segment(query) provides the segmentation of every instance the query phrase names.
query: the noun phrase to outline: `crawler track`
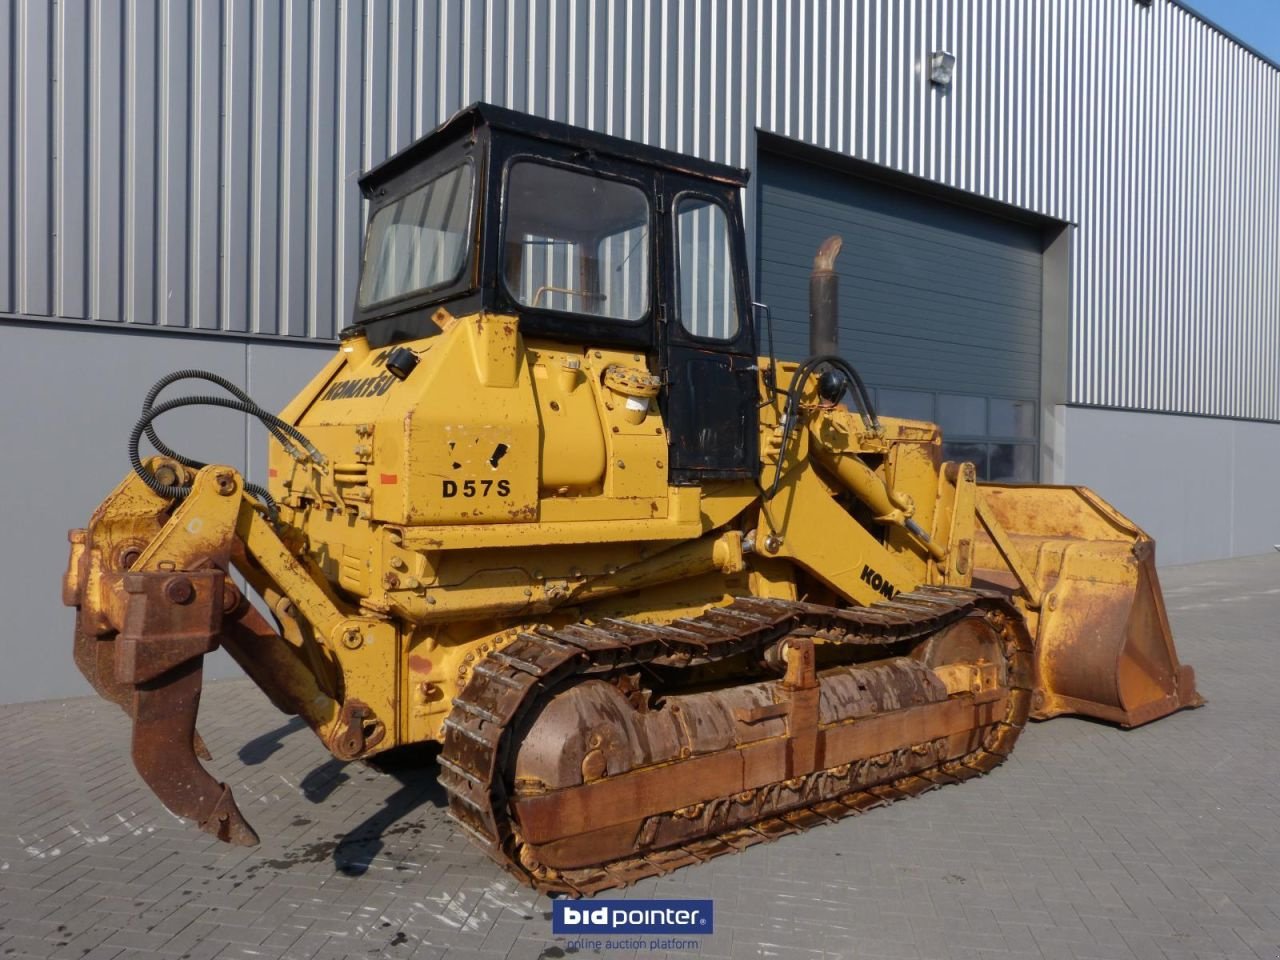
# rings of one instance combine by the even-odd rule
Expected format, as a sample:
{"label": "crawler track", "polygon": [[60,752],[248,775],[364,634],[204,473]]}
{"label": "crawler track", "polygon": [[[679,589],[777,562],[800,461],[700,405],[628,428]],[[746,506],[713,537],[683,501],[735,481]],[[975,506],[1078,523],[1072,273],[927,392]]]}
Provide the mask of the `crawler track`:
{"label": "crawler track", "polygon": [[[883,805],[993,770],[1009,753],[1028,715],[1032,674],[1031,643],[1019,614],[1001,594],[954,588],[925,587],[876,606],[840,609],[800,602],[746,598],[664,626],[613,620],[527,632],[480,662],[446,722],[440,778],[449,795],[451,816],[494,860],[525,882],[545,892],[583,896],[620,886]],[[710,663],[738,654],[759,652],[787,635],[810,634],[831,642],[899,649],[907,642],[919,641],[966,616],[984,616],[1004,651],[1007,681],[1002,712],[974,729],[969,752],[930,763],[938,742],[902,743],[896,753],[816,772],[762,789],[753,801],[758,819],[726,828],[713,813],[743,798],[729,795],[707,805],[706,834],[669,848],[637,850],[635,855],[584,868],[555,870],[539,862],[511,817],[508,774],[517,744],[510,732],[545,699],[578,678],[603,678],[644,665],[678,668]]]}

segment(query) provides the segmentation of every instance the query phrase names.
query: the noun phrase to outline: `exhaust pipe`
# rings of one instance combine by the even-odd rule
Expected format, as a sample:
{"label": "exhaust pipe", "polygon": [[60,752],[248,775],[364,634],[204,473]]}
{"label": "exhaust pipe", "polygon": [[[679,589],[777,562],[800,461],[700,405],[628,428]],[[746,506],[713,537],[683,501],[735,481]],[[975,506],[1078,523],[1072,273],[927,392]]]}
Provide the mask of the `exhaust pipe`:
{"label": "exhaust pipe", "polygon": [[866,427],[874,432],[881,429],[869,392],[858,372],[838,355],[838,276],[835,271],[835,261],[844,243],[840,236],[834,234],[822,242],[815,256],[810,278],[810,333],[809,356],[833,358],[818,366],[825,369],[819,378],[818,393],[823,400],[832,403],[839,401],[850,387],[854,402]]}
{"label": "exhaust pipe", "polygon": [[830,236],[821,244],[815,257],[809,287],[810,356],[823,356],[836,355],[838,348],[838,276],[835,271],[835,260],[842,248],[842,237]]}

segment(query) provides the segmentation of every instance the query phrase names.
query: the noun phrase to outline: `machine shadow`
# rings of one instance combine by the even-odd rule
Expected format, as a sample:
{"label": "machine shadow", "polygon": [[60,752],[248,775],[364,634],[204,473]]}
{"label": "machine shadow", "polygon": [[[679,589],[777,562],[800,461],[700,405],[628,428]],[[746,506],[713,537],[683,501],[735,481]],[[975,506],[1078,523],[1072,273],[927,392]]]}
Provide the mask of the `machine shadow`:
{"label": "machine shadow", "polygon": [[282,748],[284,739],[295,732],[305,729],[306,725],[301,717],[295,716],[288,719],[284,724],[245,743],[237,752],[240,762],[250,766],[260,764]]}
{"label": "machine shadow", "polygon": [[[346,875],[363,875],[386,846],[385,838],[392,835],[421,833],[425,828],[420,822],[402,822],[412,811],[427,807],[442,809],[447,806],[447,795],[439,783],[439,744],[423,743],[397,748],[364,762],[371,768],[396,781],[398,786],[379,808],[336,840],[332,847],[332,856],[336,867]],[[330,758],[308,772],[298,785],[304,797],[313,804],[323,803],[341,786],[351,780],[346,762]],[[282,748],[287,737],[306,729],[305,721],[296,716],[244,744],[238,752],[240,762],[250,766],[261,764]]]}
{"label": "machine shadow", "polygon": [[[338,842],[333,852],[334,865],[344,874],[356,876],[364,874],[378,855],[384,850],[386,837],[399,834],[420,835],[426,828],[420,821],[404,820],[411,812],[427,806],[441,810],[447,806],[447,794],[439,782],[439,744],[425,743],[400,747],[367,762],[369,766],[396,780],[400,785],[385,801],[383,806],[347,832]],[[337,760],[312,772],[317,775],[331,766],[342,766]],[[346,779],[346,774],[329,777],[334,786]]]}

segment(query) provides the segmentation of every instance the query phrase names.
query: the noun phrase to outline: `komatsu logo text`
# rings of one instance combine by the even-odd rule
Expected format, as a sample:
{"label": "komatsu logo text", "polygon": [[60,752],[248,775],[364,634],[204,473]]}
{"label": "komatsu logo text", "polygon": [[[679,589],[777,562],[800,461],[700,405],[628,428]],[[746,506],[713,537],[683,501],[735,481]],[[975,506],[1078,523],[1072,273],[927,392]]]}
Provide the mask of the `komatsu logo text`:
{"label": "komatsu logo text", "polygon": [[381,396],[387,392],[395,381],[391,374],[384,374],[380,376],[341,381],[333,385],[322,395],[321,400],[331,400],[377,396]]}
{"label": "komatsu logo text", "polygon": [[887,599],[892,599],[899,591],[882,576],[868,565],[864,565],[861,575],[861,580],[868,584]]}

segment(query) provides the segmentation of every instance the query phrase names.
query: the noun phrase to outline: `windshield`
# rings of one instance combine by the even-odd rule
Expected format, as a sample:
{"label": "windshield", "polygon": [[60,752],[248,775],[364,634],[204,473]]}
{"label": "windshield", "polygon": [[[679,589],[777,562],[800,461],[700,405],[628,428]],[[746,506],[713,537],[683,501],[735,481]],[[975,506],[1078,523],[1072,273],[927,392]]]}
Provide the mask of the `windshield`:
{"label": "windshield", "polygon": [[509,293],[523,306],[628,321],[641,320],[647,313],[649,305],[649,205],[645,192],[632,185],[576,171],[528,161],[513,163],[508,176],[504,260],[504,277]]}
{"label": "windshield", "polygon": [[467,256],[472,192],[472,166],[468,163],[452,169],[394,202],[377,210],[369,225],[359,297],[360,305],[366,307],[413,293],[424,292],[453,283],[461,274]]}

